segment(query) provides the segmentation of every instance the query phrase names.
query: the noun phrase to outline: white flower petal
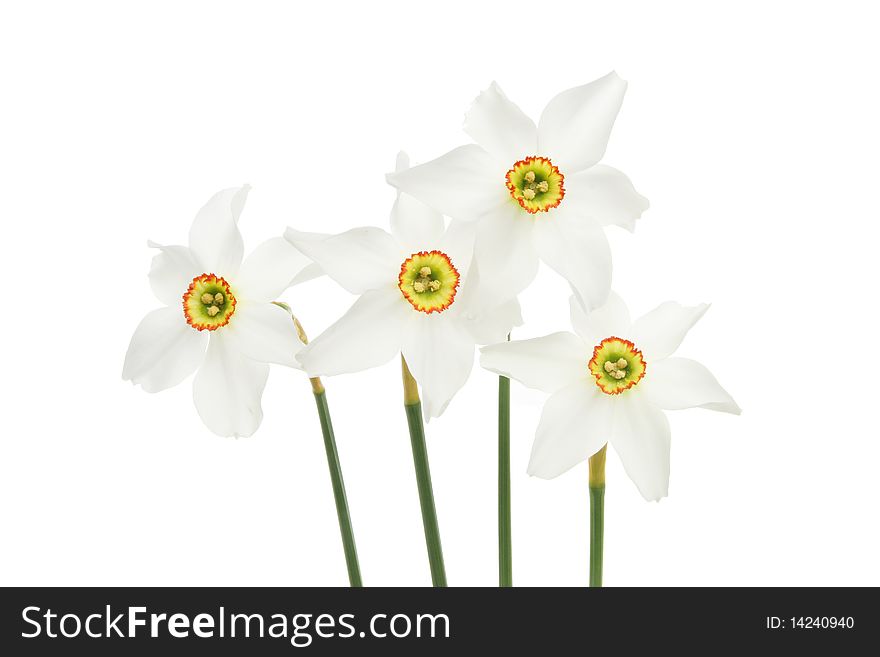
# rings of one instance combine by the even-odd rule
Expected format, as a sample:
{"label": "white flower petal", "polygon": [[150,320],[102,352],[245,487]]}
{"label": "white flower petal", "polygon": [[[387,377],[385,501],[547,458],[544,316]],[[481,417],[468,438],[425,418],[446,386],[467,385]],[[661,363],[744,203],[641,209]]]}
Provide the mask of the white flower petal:
{"label": "white flower petal", "polygon": [[665,358],[674,352],[680,345],[687,333],[709,308],[709,304],[699,304],[695,306],[684,306],[676,302],[669,301],[662,304],[648,313],[634,321],[630,338],[643,353],[648,363]]}
{"label": "white flower petal", "polygon": [[614,403],[595,386],[585,381],[578,381],[554,393],[545,404],[537,430],[528,467],[528,474],[546,479],[554,478],[595,454],[610,439]]}
{"label": "white flower petal", "polygon": [[559,94],[550,101],[540,117],[538,129],[538,144],[540,154],[550,158],[565,175],[589,168],[598,162],[604,154],[613,124],[622,104],[627,84],[613,72],[588,84],[570,89]]}
{"label": "white flower petal", "polygon": [[481,348],[481,367],[514,379],[529,387],[553,393],[579,380],[589,379],[588,363],[591,357],[587,352],[587,347],[581,339],[572,333],[560,332],[537,338],[500,343]]}
{"label": "white flower petal", "polygon": [[421,389],[423,413],[426,420],[441,415],[453,397],[466,382],[472,370],[474,357],[474,341],[453,319],[444,317],[444,313],[434,315],[420,314],[411,325],[402,348],[403,355],[411,372]]}
{"label": "white flower petal", "polygon": [[304,369],[312,376],[333,375],[360,371],[383,364],[400,351],[417,312],[405,299],[396,286],[367,291],[352,306],[345,315],[310,343],[299,353],[298,358]]}
{"label": "white flower petal", "polygon": [[615,401],[613,428],[611,443],[620,458],[628,475],[638,488],[643,497],[649,501],[656,501],[668,494],[671,437],[669,423],[663,411],[651,405],[645,396],[640,394],[634,389],[621,394]]}
{"label": "white flower petal", "polygon": [[402,192],[411,195],[442,213],[458,219],[471,220],[476,219],[511,198],[505,184],[505,169],[478,145],[467,145],[455,149],[436,159],[409,169],[387,175],[388,182]]}
{"label": "white flower petal", "polygon": [[494,308],[479,315],[471,316],[464,314],[459,320],[470,334],[476,343],[486,345],[505,341],[514,326],[522,326],[523,322],[520,305],[517,299],[512,299]]}
{"label": "white flower petal", "polygon": [[441,237],[437,248],[448,255],[459,273],[463,280],[468,278],[471,265],[473,261],[474,247],[476,235],[476,223],[457,220],[452,220]]}
{"label": "white flower petal", "polygon": [[244,260],[233,286],[239,297],[259,301],[273,301],[291,285],[292,281],[308,266],[313,263],[282,236],[265,241],[255,248]]}
{"label": "white flower petal", "polygon": [[[401,246],[411,252],[415,252],[426,249],[426,245],[437,245],[441,239],[445,228],[445,223],[442,214],[408,194],[399,193],[391,212],[391,233]],[[409,160],[407,155],[402,152],[398,154],[396,172],[404,171],[409,168]]]}
{"label": "white flower petal", "polygon": [[533,121],[516,105],[508,99],[494,80],[488,88],[477,97],[465,116],[464,130],[481,146],[492,155],[512,165],[516,161],[537,153],[537,129]]}
{"label": "white flower petal", "polygon": [[653,404],[662,409],[675,410],[697,407],[740,415],[741,410],[734,400],[722,387],[705,366],[693,360],[682,358],[667,358],[650,364],[645,377],[640,385]]}
{"label": "white flower petal", "polygon": [[404,249],[412,253],[424,249],[424,245],[437,244],[441,238],[444,231],[444,220],[442,215],[408,194],[400,193],[394,204],[391,213],[391,231],[393,236]]}
{"label": "white flower petal", "polygon": [[238,226],[238,220],[244,205],[250,187],[246,185],[242,187],[227,189],[217,193],[203,206],[196,216],[191,227],[189,237],[189,246],[201,266],[202,273],[210,273],[229,278],[237,274],[243,255],[243,242]]}
{"label": "white flower petal", "polygon": [[570,283],[574,292],[587,308],[596,308],[605,303],[610,290],[612,266],[610,248],[604,231],[598,223],[591,219],[577,218],[568,212],[559,210],[549,217],[539,219],[535,225],[535,246],[541,259]]}
{"label": "white flower petal", "polygon": [[612,336],[626,339],[631,332],[631,321],[628,309],[624,302],[616,293],[612,291],[603,305],[588,314],[576,296],[570,297],[570,318],[576,333],[589,345],[596,346],[603,340]]}
{"label": "white flower petal", "polygon": [[149,278],[152,289],[157,298],[168,306],[180,305],[184,294],[195,277],[204,273],[189,248],[175,245],[165,246],[152,242],[148,242],[148,246],[162,250],[152,258]]}
{"label": "white flower petal", "polygon": [[604,226],[613,224],[630,231],[634,230],[636,221],[649,206],[648,200],[637,192],[626,175],[616,169],[603,165],[597,165],[585,170],[565,177],[565,197],[563,202],[578,215],[592,217]]}
{"label": "white flower petal", "polygon": [[364,227],[350,230],[340,234],[322,237],[288,228],[283,236],[295,247],[313,261],[329,276],[352,294],[361,294],[368,290],[382,287],[397,280],[401,264],[406,256],[401,248],[390,234],[378,228]]}
{"label": "white flower petal", "polygon": [[208,428],[217,435],[228,437],[248,437],[257,430],[262,420],[261,398],[269,374],[269,365],[247,358],[237,349],[233,340],[219,330],[211,336],[204,362],[193,382],[193,399],[199,415]]}
{"label": "white flower petal", "polygon": [[195,370],[203,360],[208,337],[201,331],[195,330],[186,323],[182,306],[159,308],[146,315],[135,330],[126,354],[122,378],[140,384],[146,392],[157,392],[178,384]]}
{"label": "white flower petal", "polygon": [[234,314],[226,327],[219,329],[233,346],[249,358],[262,362],[275,363],[301,369],[300,364],[295,355],[304,347],[299,339],[291,315],[281,307],[269,302],[242,301],[237,304]]}
{"label": "white flower petal", "polygon": [[324,271],[317,263],[311,262],[298,273],[293,279],[290,284],[290,287],[292,287],[324,275]]}
{"label": "white flower petal", "polygon": [[534,244],[534,220],[517,205],[510,202],[478,221],[474,249],[475,263],[479,271],[479,283],[470,293],[469,306],[488,310],[514,297],[527,287],[534,279],[538,269],[538,257]]}
{"label": "white flower petal", "polygon": [[[454,259],[453,263],[460,272],[460,285],[456,295],[453,309],[464,318],[471,319],[490,314],[493,309],[498,305],[499,299],[491,299],[491,291],[482,289],[481,279],[477,263],[472,251],[471,261],[467,267],[467,271],[465,275]],[[488,303],[492,304],[490,308],[486,308],[481,304]],[[473,225],[463,222],[458,222],[467,225]]]}

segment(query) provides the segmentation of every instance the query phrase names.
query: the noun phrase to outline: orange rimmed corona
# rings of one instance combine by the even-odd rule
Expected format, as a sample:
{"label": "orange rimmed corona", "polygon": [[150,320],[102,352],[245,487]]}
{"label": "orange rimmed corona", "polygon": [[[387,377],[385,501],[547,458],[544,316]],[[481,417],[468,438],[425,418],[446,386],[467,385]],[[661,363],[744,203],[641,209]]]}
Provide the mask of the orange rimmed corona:
{"label": "orange rimmed corona", "polygon": [[454,301],[460,280],[459,273],[446,253],[436,250],[414,253],[402,263],[398,281],[399,288],[406,299],[416,310],[426,313],[441,312],[447,309]]}
{"label": "orange rimmed corona", "polygon": [[522,208],[531,214],[546,212],[560,204],[565,195],[564,182],[564,176],[548,158],[533,156],[517,161],[506,175],[506,185],[513,199],[517,201]]}
{"label": "orange rimmed corona", "polygon": [[595,378],[598,386],[604,393],[611,395],[617,395],[633,387],[645,376],[646,366],[642,353],[631,341],[612,336],[603,340],[594,349],[592,358],[589,362],[589,370]]}
{"label": "orange rimmed corona", "polygon": [[183,308],[186,322],[195,329],[200,331],[204,330],[213,331],[227,325],[235,312],[236,300],[226,280],[213,274],[205,273],[193,279],[183,297]]}

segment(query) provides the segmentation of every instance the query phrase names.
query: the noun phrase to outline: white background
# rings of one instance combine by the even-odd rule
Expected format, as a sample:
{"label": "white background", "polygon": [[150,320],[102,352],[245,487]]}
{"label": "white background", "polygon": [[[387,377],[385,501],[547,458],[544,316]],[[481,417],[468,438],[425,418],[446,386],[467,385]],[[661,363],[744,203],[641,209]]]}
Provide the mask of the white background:
{"label": "white background", "polygon": [[[469,140],[460,127],[469,102],[493,79],[535,119],[552,95],[616,69],[631,84],[604,161],[625,171],[652,204],[633,235],[609,230],[615,257],[615,285],[637,315],[668,299],[715,303],[679,352],[705,362],[745,410],[741,418],[699,410],[674,412],[671,495],[659,503],[644,502],[612,452],[608,461],[605,580],[608,585],[880,585],[876,354],[880,100],[877,89],[877,18],[857,3],[655,3],[445,2],[436,3],[99,2],[5,4],[0,13],[0,177],[3,189],[2,326],[2,452],[0,456],[0,583],[26,585],[343,585],[347,582],[321,436],[308,383],[301,373],[275,368],[264,396],[265,422],[252,439],[221,439],[208,432],[192,407],[190,383],[150,396],[119,377],[128,340],[139,319],[156,305],[147,281],[148,238],[167,243],[184,242],[193,214],[217,190],[247,182],[254,186],[240,224],[248,249],[290,226],[329,233],[367,224],[385,226],[394,194],[382,179],[401,147],[423,162]],[[327,381],[366,585],[424,585],[430,582],[396,361],[379,369]],[[495,377],[477,368],[444,416],[428,425],[429,449],[450,585],[488,585],[497,583]],[[530,479],[524,471],[544,396],[513,384],[514,578],[517,585],[583,585],[587,582],[588,506],[585,464],[552,481]],[[522,299],[526,323],[514,337],[531,337],[567,328],[567,285],[544,269]],[[291,290],[285,296],[314,336],[344,312],[353,299],[325,278]]]}

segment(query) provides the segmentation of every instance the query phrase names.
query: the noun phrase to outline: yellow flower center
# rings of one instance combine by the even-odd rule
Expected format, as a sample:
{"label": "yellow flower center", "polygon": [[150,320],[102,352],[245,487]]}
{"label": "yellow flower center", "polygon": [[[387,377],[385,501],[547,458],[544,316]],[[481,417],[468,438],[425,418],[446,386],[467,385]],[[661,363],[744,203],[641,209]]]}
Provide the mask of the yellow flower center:
{"label": "yellow flower center", "polygon": [[557,167],[547,158],[532,156],[516,162],[506,175],[506,185],[513,199],[517,201],[521,207],[531,214],[547,211],[558,206],[564,197],[564,177]]}
{"label": "yellow flower center", "polygon": [[646,364],[641,353],[631,341],[612,336],[605,339],[594,348],[593,356],[589,363],[589,368],[596,380],[598,386],[604,393],[613,395],[622,393],[636,385],[644,376],[646,369]]}
{"label": "yellow flower center", "polygon": [[459,284],[459,273],[447,255],[440,251],[435,250],[428,252],[417,252],[403,262],[398,280],[399,288],[406,299],[416,310],[427,313],[442,312],[453,303]]}
{"label": "yellow flower center", "polygon": [[183,308],[186,320],[193,328],[200,331],[205,330],[213,331],[227,324],[235,311],[236,300],[231,291],[228,283],[221,277],[206,273],[194,278],[183,296]]}

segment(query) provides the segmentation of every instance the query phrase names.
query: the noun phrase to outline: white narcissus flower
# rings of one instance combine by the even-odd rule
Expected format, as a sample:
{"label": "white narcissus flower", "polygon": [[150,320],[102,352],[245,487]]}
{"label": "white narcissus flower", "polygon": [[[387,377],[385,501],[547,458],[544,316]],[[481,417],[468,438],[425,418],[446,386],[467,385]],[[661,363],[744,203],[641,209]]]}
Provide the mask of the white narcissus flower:
{"label": "white narcissus flower", "polygon": [[[323,239],[289,228],[284,236],[346,290],[360,297],[345,314],[297,355],[304,368],[311,376],[334,375],[359,371],[383,364],[401,352],[422,390],[423,412],[426,419],[439,416],[469,377],[473,364],[475,345],[502,341],[514,325],[522,324],[517,300],[498,298],[492,313],[476,314],[473,302],[478,273],[472,262],[473,232],[465,225],[453,222],[447,229],[442,215],[407,195],[400,193],[391,213],[391,233],[372,227],[358,228]],[[405,154],[398,157],[398,169],[408,166]]]}
{"label": "white narcissus flower", "polygon": [[243,242],[237,223],[250,187],[245,186],[219,192],[199,211],[190,229],[189,246],[165,246],[148,243],[161,251],[153,258],[149,278],[154,293],[165,306],[147,314],[134,332],[125,358],[123,378],[139,385],[148,392],[157,392],[172,387],[198,369],[193,385],[193,398],[199,414],[210,430],[221,436],[249,437],[257,429],[262,419],[261,398],[271,362],[299,368],[296,354],[302,347],[289,313],[271,302],[290,285],[318,274],[315,266],[280,236],[262,243],[243,261]]}
{"label": "white narcissus flower", "polygon": [[476,99],[466,116],[464,128],[477,144],[463,146],[421,166],[387,175],[389,183],[457,220],[476,220],[476,255],[483,272],[491,273],[495,282],[490,294],[508,297],[518,294],[534,279],[540,259],[570,282],[575,293],[588,308],[603,304],[611,287],[611,252],[602,226],[613,224],[632,230],[636,220],[648,206],[647,200],[636,192],[624,173],[598,163],[603,156],[612,127],[623,100],[626,84],[613,72],[589,84],[564,91],[548,102],[537,126],[494,83]]}
{"label": "white narcissus flower", "polygon": [[576,334],[561,332],[538,338],[489,346],[482,349],[481,366],[552,394],[547,400],[537,429],[528,472],[542,478],[554,478],[596,453],[608,441],[619,455],[627,473],[647,500],[658,500],[668,494],[670,430],[664,411],[696,407],[739,414],[739,407],[708,370],[698,362],[683,358],[669,358],[709,306],[704,303],[690,308],[668,301],[633,322],[623,301],[612,292],[605,306],[587,314],[573,296],[571,300],[571,318]]}

